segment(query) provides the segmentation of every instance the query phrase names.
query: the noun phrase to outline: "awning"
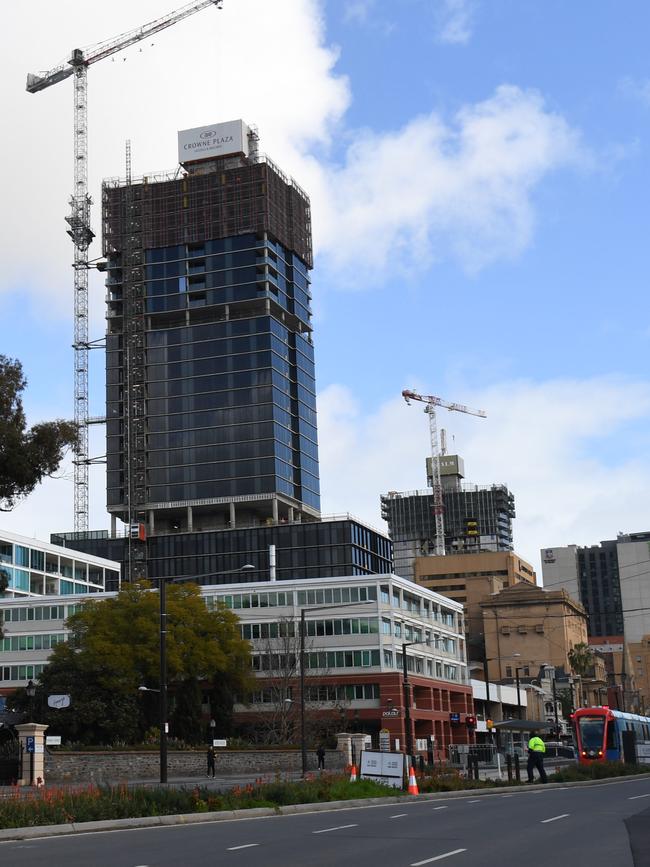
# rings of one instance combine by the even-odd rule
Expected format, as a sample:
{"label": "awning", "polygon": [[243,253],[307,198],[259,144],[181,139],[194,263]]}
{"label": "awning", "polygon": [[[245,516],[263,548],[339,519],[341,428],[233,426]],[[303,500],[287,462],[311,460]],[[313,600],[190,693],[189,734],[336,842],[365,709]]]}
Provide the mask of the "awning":
{"label": "awning", "polygon": [[547,730],[554,728],[554,723],[546,721],[522,719],[507,719],[509,720],[495,721],[493,724],[493,728],[508,731],[520,731]]}

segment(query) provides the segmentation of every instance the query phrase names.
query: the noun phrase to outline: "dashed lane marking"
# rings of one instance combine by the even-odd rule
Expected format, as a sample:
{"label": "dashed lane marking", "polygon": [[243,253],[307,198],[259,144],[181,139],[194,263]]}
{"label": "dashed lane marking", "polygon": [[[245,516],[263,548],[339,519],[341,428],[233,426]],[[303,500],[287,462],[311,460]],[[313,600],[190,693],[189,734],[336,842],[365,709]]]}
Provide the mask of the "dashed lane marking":
{"label": "dashed lane marking", "polygon": [[462,848],[454,850],[426,859],[416,862],[412,863],[409,867],[420,867],[423,865],[435,862],[467,851],[467,849]]}
{"label": "dashed lane marking", "polygon": [[633,800],[637,799],[650,797],[650,793],[645,793],[647,794],[636,795],[638,796],[633,796],[628,798],[629,800]]}
{"label": "dashed lane marking", "polygon": [[444,806],[442,806],[434,807],[433,810],[441,810],[446,809],[449,807],[446,805]]}
{"label": "dashed lane marking", "polygon": [[403,814],[396,814],[392,816],[388,817],[391,819],[403,817],[409,815],[405,813]]}
{"label": "dashed lane marking", "polygon": [[322,829],[311,832],[314,834],[319,834],[333,831],[346,829],[355,827],[359,826],[356,824],[347,824],[349,825],[338,826],[330,828]]}
{"label": "dashed lane marking", "polygon": [[541,821],[542,824],[553,822],[557,820],[565,818],[569,816],[571,814],[561,814],[556,816],[555,816]]}
{"label": "dashed lane marking", "polygon": [[237,850],[250,848],[259,846],[261,844],[255,843],[252,843],[248,844],[244,844],[227,848],[227,851],[235,851]]}

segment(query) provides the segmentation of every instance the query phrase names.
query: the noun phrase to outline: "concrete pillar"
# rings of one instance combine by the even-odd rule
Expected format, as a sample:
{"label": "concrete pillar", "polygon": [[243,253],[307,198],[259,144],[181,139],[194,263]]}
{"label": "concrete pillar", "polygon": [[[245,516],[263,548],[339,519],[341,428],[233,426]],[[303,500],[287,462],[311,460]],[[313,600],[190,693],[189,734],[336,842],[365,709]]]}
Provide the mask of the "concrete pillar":
{"label": "concrete pillar", "polygon": [[278,501],[276,496],[272,500],[272,515],[274,524],[278,524]]}
{"label": "concrete pillar", "polygon": [[45,732],[49,726],[33,723],[26,723],[15,726],[23,752],[22,775],[17,784],[23,786],[37,785],[38,778],[43,783],[45,782],[44,761]]}
{"label": "concrete pillar", "polygon": [[111,513],[111,538],[115,538],[117,534],[117,520],[115,515]]}
{"label": "concrete pillar", "polygon": [[153,510],[149,510],[148,515],[148,535],[153,535],[155,532],[155,514]]}
{"label": "concrete pillar", "polygon": [[294,511],[293,507],[289,506],[288,509],[288,521],[293,523],[294,519]]}
{"label": "concrete pillar", "polygon": [[350,765],[352,762],[352,748],[351,750],[352,736],[348,733],[339,733],[337,736],[337,750],[343,753],[346,765]]}
{"label": "concrete pillar", "polygon": [[354,733],[351,737],[351,742],[354,749],[354,753],[356,760],[357,766],[359,766],[361,761],[361,752],[367,748],[367,743],[368,735],[360,733]]}
{"label": "concrete pillar", "polygon": [[192,506],[187,506],[187,528],[189,532],[193,532],[193,510]]}
{"label": "concrete pillar", "polygon": [[230,502],[229,506],[230,512],[230,525],[233,529],[236,525],[236,515],[235,506],[234,502]]}

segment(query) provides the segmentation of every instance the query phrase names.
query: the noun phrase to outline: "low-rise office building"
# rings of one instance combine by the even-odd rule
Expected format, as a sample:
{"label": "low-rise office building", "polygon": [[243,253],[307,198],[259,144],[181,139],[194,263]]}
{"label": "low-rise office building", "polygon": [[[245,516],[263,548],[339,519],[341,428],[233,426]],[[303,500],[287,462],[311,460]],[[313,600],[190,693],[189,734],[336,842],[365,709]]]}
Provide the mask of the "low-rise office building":
{"label": "low-rise office building", "polygon": [[[378,736],[382,728],[403,745],[407,744],[406,717],[407,701],[413,745],[434,742],[436,754],[443,756],[449,743],[465,743],[472,739],[473,704],[467,669],[462,605],[391,574],[338,578],[204,586],[201,591],[209,608],[222,604],[240,617],[242,636],[251,642],[251,663],[259,683],[247,701],[235,704],[235,721],[241,727],[251,729],[287,722],[295,725],[300,696],[299,640],[301,612],[305,620],[305,644],[306,708],[308,716],[332,720],[340,730],[351,727]],[[0,600],[6,623],[0,691],[6,694],[39,674],[46,663],[50,648],[67,639],[65,620],[88,597],[80,596]],[[407,700],[403,674],[405,664],[409,683]],[[109,598],[112,593],[92,598]]]}

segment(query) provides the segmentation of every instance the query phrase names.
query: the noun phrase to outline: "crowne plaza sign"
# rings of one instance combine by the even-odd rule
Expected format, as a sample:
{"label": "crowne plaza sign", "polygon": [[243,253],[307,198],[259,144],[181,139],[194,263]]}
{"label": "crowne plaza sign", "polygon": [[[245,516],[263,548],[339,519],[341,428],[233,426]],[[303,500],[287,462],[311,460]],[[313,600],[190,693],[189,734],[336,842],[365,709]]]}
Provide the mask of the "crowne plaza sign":
{"label": "crowne plaza sign", "polygon": [[249,127],[241,120],[236,120],[213,125],[178,131],[178,162],[183,163],[206,159],[212,159],[241,153],[248,157],[248,139]]}

